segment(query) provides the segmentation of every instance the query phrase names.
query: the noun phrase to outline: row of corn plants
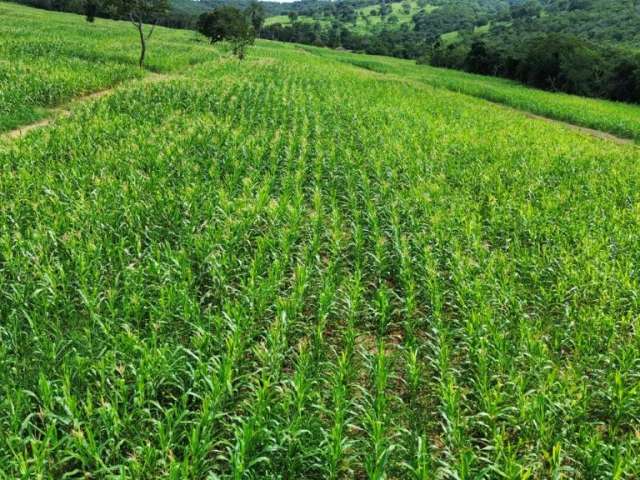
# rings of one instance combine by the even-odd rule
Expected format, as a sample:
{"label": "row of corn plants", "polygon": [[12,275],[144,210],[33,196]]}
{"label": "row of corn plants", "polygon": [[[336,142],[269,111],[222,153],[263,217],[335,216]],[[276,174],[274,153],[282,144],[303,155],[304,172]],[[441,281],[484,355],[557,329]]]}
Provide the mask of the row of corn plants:
{"label": "row of corn plants", "polygon": [[637,269],[640,170],[637,149],[592,139],[427,85],[405,82],[315,56],[291,45],[259,44],[244,63],[222,58],[191,67],[175,80],[123,88],[113,95],[76,108],[72,116],[0,148],[0,471],[5,478],[468,478],[633,478],[640,475],[640,417]]}

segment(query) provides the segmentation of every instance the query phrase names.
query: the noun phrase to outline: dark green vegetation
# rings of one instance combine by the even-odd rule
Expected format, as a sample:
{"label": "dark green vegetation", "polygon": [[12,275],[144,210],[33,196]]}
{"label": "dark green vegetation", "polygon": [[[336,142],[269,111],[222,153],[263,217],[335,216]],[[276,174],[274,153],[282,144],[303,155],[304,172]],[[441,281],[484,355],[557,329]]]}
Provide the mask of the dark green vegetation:
{"label": "dark green vegetation", "polygon": [[[147,66],[175,74],[161,82],[123,84],[112,94],[75,108],[71,116],[16,140],[0,139],[0,478],[132,478],[136,479],[285,478],[559,478],[637,478],[640,474],[640,340],[638,336],[640,223],[640,150],[583,135],[468,96],[402,77],[422,71],[435,76],[438,70],[398,61],[260,41],[242,63],[195,39],[193,32],[158,29]],[[86,69],[69,70],[71,50],[99,68],[121,65],[124,76],[143,76],[131,40],[136,33],[128,24],[41,12],[1,3],[0,46],[2,73],[19,59],[47,66],[46,89],[73,88],[91,76]],[[573,98],[576,116],[604,109],[613,124],[618,114],[613,104],[545,93],[535,98],[550,109],[556,99]],[[27,86],[45,73],[17,70],[12,76]],[[31,106],[15,102],[16,116]]]}
{"label": "dark green vegetation", "polygon": [[[232,6],[245,10],[254,0],[170,0],[171,9],[157,19],[161,25],[183,28],[195,28],[198,16],[220,6]],[[117,14],[105,4],[110,0],[10,0],[17,3],[48,10],[85,14],[87,10],[87,4],[93,4],[97,15],[104,18],[117,18]],[[295,11],[313,9],[322,3],[327,3],[320,0],[302,0],[289,4],[283,4],[278,2],[262,1],[260,3],[269,15],[281,15],[293,10]]]}
{"label": "dark green vegetation", "polygon": [[329,5],[321,5],[292,20],[286,17],[272,17],[263,33],[264,38],[322,46],[341,47],[354,51],[416,59],[433,65],[510,78],[538,88],[625,101],[640,102],[640,56],[636,50],[640,43],[640,8],[632,1],[612,2],[608,0],[527,0],[523,1],[491,0],[460,0],[406,1],[386,4],[346,0]]}
{"label": "dark green vegetation", "polygon": [[[600,97],[623,101],[640,102],[640,54],[635,47],[635,37],[628,35],[624,36],[628,43],[602,41],[594,32],[587,29],[582,38],[574,35],[574,29],[562,29],[563,22],[558,25],[543,22],[548,18],[544,16],[540,20],[532,19],[516,22],[509,27],[494,28],[484,35],[467,37],[454,44],[445,45],[441,43],[435,45],[422,60],[437,66],[460,69],[487,75],[495,75],[518,80],[534,87],[567,92],[587,96]],[[627,19],[632,20],[636,30],[640,29],[640,14],[634,9],[623,5],[616,10],[626,14]],[[625,32],[614,30],[621,34]]]}
{"label": "dark green vegetation", "polygon": [[218,42],[225,41],[230,43],[232,51],[240,60],[244,59],[248,47],[254,44],[256,35],[258,34],[264,21],[265,13],[263,7],[257,2],[253,2],[244,12],[232,6],[222,6],[200,16],[197,26],[199,32],[209,39],[211,44]]}

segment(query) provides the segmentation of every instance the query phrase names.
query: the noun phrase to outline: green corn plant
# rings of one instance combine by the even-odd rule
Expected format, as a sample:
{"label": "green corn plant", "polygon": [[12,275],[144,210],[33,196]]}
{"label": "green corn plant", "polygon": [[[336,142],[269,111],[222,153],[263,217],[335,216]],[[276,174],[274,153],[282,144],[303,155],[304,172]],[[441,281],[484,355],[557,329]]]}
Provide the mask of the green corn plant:
{"label": "green corn plant", "polygon": [[[5,2],[0,5],[0,234],[0,478],[640,478],[636,260],[640,172],[637,149],[486,102],[483,98],[534,113],[635,138],[640,130],[637,106],[535,91],[501,81],[417,65],[407,61],[259,40],[245,63],[229,62],[220,48],[198,41],[190,32],[157,27],[157,45],[147,65],[157,76],[138,71],[128,26],[102,19],[92,28],[75,15],[36,10]],[[21,135],[11,130],[40,119],[52,120]],[[84,97],[107,89],[108,95]]]}

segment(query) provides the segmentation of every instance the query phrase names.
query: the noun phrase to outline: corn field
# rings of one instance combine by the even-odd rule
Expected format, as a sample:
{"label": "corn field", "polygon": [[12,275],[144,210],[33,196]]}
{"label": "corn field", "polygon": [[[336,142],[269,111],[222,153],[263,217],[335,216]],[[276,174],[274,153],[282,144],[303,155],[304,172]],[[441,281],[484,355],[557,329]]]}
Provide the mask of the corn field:
{"label": "corn field", "polygon": [[[556,479],[637,478],[640,474],[640,339],[638,335],[640,236],[640,151],[633,145],[614,145],[443,88],[400,78],[406,63],[389,60],[389,75],[353,64],[354,54],[317,55],[294,46],[260,41],[244,63],[193,39],[194,33],[159,30],[149,63],[176,76],[152,84],[134,83],[98,100],[75,106],[72,115],[14,141],[0,141],[0,478],[203,479]],[[113,70],[109,42],[95,47],[108,78],[95,88],[144,75],[135,69],[135,50]],[[59,43],[70,50],[89,28],[80,17],[38,12],[31,21],[78,32]],[[40,60],[68,77],[74,89],[89,77],[46,52]],[[126,25],[99,20],[98,27],[117,44],[134,35]],[[3,36],[33,10],[0,3],[10,20],[0,31]],[[0,50],[3,56],[34,49],[36,40],[26,35]],[[18,100],[7,118],[16,118],[25,104]],[[46,85],[61,85],[45,74]],[[52,102],[33,100],[40,109]]]}

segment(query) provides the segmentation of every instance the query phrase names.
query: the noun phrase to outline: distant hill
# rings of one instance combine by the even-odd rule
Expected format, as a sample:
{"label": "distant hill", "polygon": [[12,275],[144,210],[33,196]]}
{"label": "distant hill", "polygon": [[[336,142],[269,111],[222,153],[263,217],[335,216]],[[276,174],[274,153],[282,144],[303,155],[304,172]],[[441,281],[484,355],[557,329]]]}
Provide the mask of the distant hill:
{"label": "distant hill", "polygon": [[[231,5],[243,9],[249,4],[251,0],[171,0],[175,11],[183,13],[197,15],[223,5]],[[291,3],[285,3],[266,1],[260,2],[268,16],[276,16],[285,14],[291,11],[301,11],[320,8],[324,4],[329,3],[329,0],[304,0]]]}
{"label": "distant hill", "polygon": [[[192,28],[198,15],[222,5],[232,5],[242,9],[248,5],[251,0],[171,0],[172,10],[160,20],[160,24],[182,28]],[[329,4],[328,0],[303,0],[297,2],[286,4],[271,1],[261,2],[267,15],[272,16],[283,15],[290,11],[304,11],[318,9],[324,4]],[[84,0],[10,0],[16,3],[47,10],[80,13],[84,13]],[[109,16],[108,11],[105,9],[99,12],[99,16]]]}
{"label": "distant hill", "polygon": [[[275,14],[266,20],[267,25],[279,24],[283,26],[291,26],[296,22],[318,25],[323,28],[336,27],[361,35],[377,35],[385,31],[401,31],[418,32],[429,43],[439,39],[446,43],[454,43],[465,37],[487,34],[497,36],[516,35],[546,32],[570,34],[594,42],[604,42],[614,45],[640,47],[640,15],[633,16],[618,2],[607,0],[406,0],[394,1],[346,0],[335,2],[303,6],[301,1],[280,5],[281,10],[288,10],[283,14]],[[288,17],[288,11],[297,12],[298,16]]]}
{"label": "distant hill", "polygon": [[601,0],[402,0],[389,2],[385,0],[344,0],[304,9],[289,3],[290,13],[268,17],[262,36],[270,39],[337,48],[366,53],[416,59],[422,63],[515,79],[539,88],[558,90],[581,95],[640,102],[640,2]]}

